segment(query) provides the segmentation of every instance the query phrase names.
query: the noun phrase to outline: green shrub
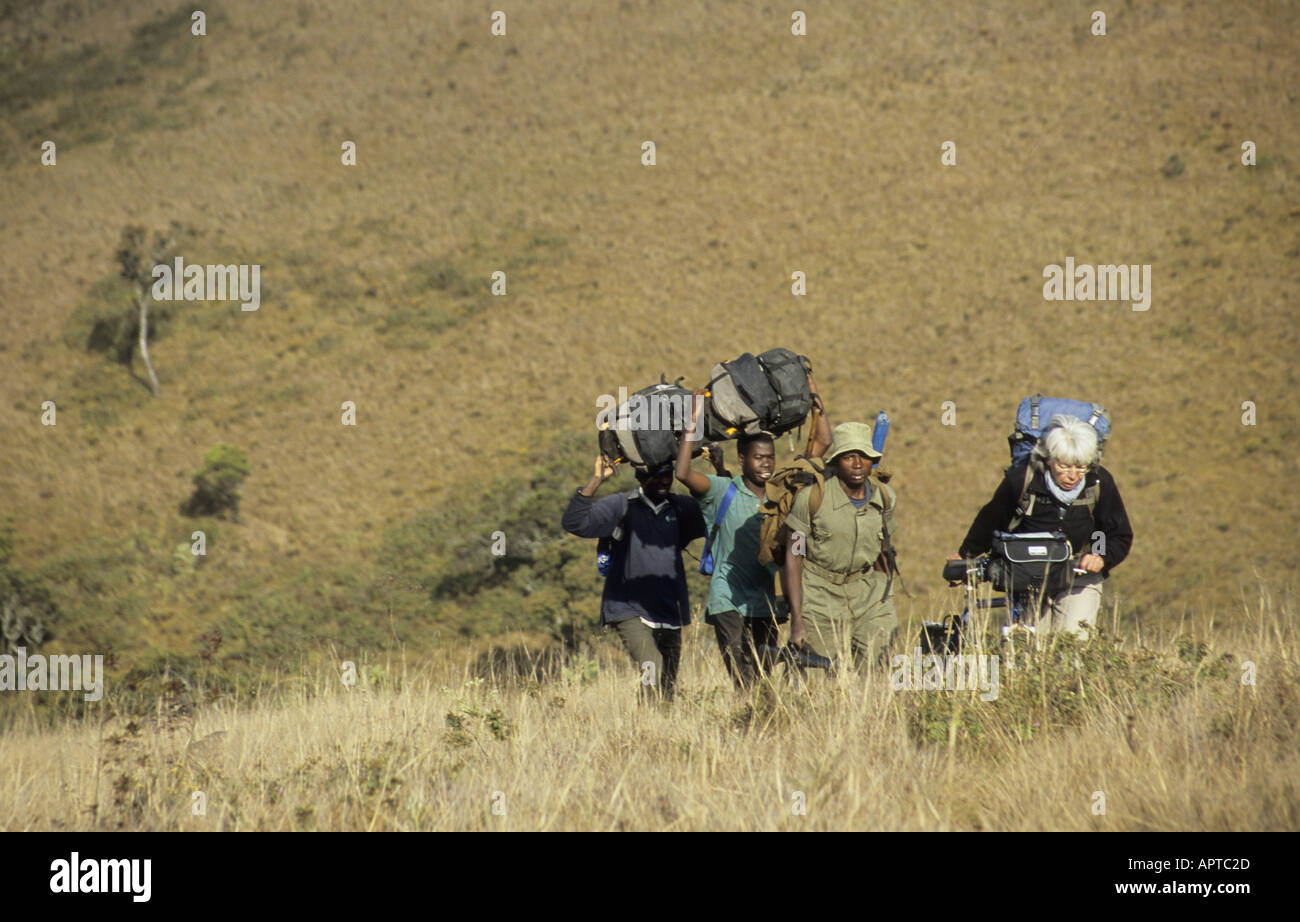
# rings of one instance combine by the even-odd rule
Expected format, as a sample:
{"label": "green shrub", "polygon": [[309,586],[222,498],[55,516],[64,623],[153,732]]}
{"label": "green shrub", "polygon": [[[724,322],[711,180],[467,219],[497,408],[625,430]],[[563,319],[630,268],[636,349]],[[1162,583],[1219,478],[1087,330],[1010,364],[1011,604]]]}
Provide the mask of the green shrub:
{"label": "green shrub", "polygon": [[1180,642],[1176,658],[1147,649],[1126,647],[1117,639],[1101,631],[1088,642],[1065,636],[1052,638],[1044,648],[1033,652],[1021,651],[1011,661],[990,636],[983,652],[998,652],[1002,663],[996,698],[987,702],[971,691],[922,691],[905,695],[905,710],[910,735],[918,744],[952,742],[973,750],[1031,741],[1058,730],[1075,727],[1115,714],[1167,708],[1200,681],[1223,683],[1231,677],[1230,656],[1213,656],[1204,643]]}
{"label": "green shrub", "polygon": [[16,571],[10,566],[15,546],[13,521],[11,517],[0,526],[0,653],[10,652],[18,647],[34,650],[49,636],[50,628],[57,616],[57,608],[47,583],[41,578]]}
{"label": "green shrub", "polygon": [[246,451],[236,446],[222,443],[211,448],[205,455],[202,468],[194,473],[192,480],[195,486],[194,494],[182,505],[182,513],[191,516],[211,515],[222,516],[229,510],[234,521],[239,521],[239,508],[243,480],[251,471]]}

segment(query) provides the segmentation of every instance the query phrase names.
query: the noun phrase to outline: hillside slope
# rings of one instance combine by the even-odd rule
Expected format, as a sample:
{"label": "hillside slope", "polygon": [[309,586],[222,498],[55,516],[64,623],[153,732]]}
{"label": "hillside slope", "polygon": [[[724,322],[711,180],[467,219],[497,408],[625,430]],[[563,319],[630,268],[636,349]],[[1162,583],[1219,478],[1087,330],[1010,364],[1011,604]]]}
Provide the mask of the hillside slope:
{"label": "hillside slope", "polygon": [[[1105,460],[1121,485],[1138,538],[1111,585],[1125,612],[1159,618],[1236,603],[1243,584],[1288,582],[1296,566],[1296,300],[1300,254],[1295,168],[1300,10],[1290,3],[1116,7],[1103,37],[1089,35],[1089,11],[1031,2],[810,9],[807,36],[791,36],[787,11],[728,2],[622,3],[535,3],[510,14],[506,37],[493,37],[478,4],[208,4],[208,35],[189,34],[189,10],[46,3],[4,10],[0,107],[0,290],[0,424],[5,450],[0,492],[16,526],[16,565],[46,580],[64,610],[53,644],[113,651],[121,668],[162,655],[196,657],[217,628],[231,670],[327,641],[424,648],[460,634],[590,621],[596,588],[589,546],[558,533],[562,501],[589,472],[596,396],[682,374],[697,385],[715,361],[780,344],[812,356],[835,421],[891,412],[906,577],[919,595],[938,587],[937,568],[995,485],[1016,400],[1035,391],[1092,399],[1111,409],[1116,429]],[[262,308],[184,302],[151,348],[163,395],[153,400],[139,375],[85,348],[87,319],[121,304],[112,255],[124,226],[164,227],[174,220],[191,230],[185,261],[261,264]],[[204,451],[219,440],[242,445],[252,458],[241,523],[189,521],[177,512]],[[1152,306],[1043,300],[1042,268],[1066,261],[1152,265]],[[177,565],[175,551],[196,526],[214,532],[206,565]],[[493,271],[508,273],[504,298],[486,292]],[[487,550],[497,529],[510,544],[504,561]],[[39,164],[43,140],[57,142],[57,166]],[[358,426],[340,425],[341,403],[356,402]],[[40,425],[44,400],[58,405],[57,426]],[[941,166],[940,145],[956,142],[957,165]],[[1257,166],[1241,165],[1244,140],[1258,145]],[[807,273],[807,296],[790,294],[795,270]],[[346,140],[357,143],[357,166],[339,162]],[[645,140],[657,144],[655,166],[640,163]],[[1243,401],[1255,403],[1256,426],[1242,425]],[[942,425],[944,402],[956,405],[956,426]]]}

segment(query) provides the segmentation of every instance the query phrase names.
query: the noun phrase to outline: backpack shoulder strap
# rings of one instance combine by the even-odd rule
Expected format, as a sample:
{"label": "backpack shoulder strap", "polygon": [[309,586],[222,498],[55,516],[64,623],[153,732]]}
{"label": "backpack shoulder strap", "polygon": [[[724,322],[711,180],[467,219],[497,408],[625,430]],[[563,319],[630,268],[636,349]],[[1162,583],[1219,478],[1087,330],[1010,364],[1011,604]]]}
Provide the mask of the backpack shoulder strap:
{"label": "backpack shoulder strap", "polygon": [[1095,517],[1095,507],[1100,495],[1101,489],[1101,482],[1099,476],[1097,481],[1085,489],[1072,505],[1078,505],[1085,506],[1089,511],[1090,515]]}
{"label": "backpack shoulder strap", "polygon": [[1013,532],[1033,508],[1034,497],[1029,493],[1029,487],[1032,481],[1037,466],[1032,460],[1025,465],[1025,472],[1019,493],[1014,514],[1005,531]]}
{"label": "backpack shoulder strap", "polygon": [[883,512],[889,512],[894,503],[894,498],[892,494],[892,490],[886,487],[884,480],[876,477],[873,473],[869,478],[869,482],[880,494]]}
{"label": "backpack shoulder strap", "polygon": [[714,524],[715,529],[720,525],[727,512],[732,501],[737,492],[736,484],[733,481],[729,483],[719,507]]}
{"label": "backpack shoulder strap", "polygon": [[626,524],[631,504],[635,500],[638,495],[638,491],[630,491],[625,493],[626,501],[624,510],[611,536],[610,541],[615,542],[621,541],[626,536]]}
{"label": "backpack shoulder strap", "polygon": [[817,479],[810,485],[809,508],[809,516],[811,525],[811,518],[816,515],[821,506],[824,499],[825,484],[823,479]]}
{"label": "backpack shoulder strap", "polygon": [[900,587],[905,595],[910,595],[902,582],[902,578],[897,566],[896,552],[891,539],[887,515],[894,506],[896,498],[892,494],[892,490],[884,485],[881,481],[872,477],[867,481],[881,496],[881,551],[872,567],[885,573],[887,577],[886,594],[891,589],[894,578],[898,579]]}
{"label": "backpack shoulder strap", "polygon": [[707,537],[702,556],[710,553],[719,528],[738,489],[733,480],[728,487],[720,504],[710,531]]}
{"label": "backpack shoulder strap", "polygon": [[597,554],[609,554],[614,545],[622,541],[626,533],[626,522],[631,502],[635,496],[635,492],[622,494],[628,498],[623,512],[611,533],[608,537],[599,538],[597,542]]}
{"label": "backpack shoulder strap", "polygon": [[890,553],[888,523],[885,517],[891,510],[894,504],[894,499],[891,495],[891,491],[880,482],[873,477],[868,477],[868,485],[881,497],[881,514],[883,541],[883,552]]}
{"label": "backpack shoulder strap", "polygon": [[796,462],[803,462],[804,469],[813,475],[812,482],[802,489],[809,490],[809,521],[817,513],[823,503],[826,477],[826,467],[824,461],[804,456],[796,457]]}

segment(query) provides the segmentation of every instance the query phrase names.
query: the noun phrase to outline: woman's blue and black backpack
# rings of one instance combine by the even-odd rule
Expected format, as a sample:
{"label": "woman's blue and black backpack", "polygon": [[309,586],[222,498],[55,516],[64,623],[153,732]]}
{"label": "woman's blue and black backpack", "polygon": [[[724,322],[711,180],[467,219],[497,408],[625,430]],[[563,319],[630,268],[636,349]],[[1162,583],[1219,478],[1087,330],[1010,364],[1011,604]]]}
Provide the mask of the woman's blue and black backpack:
{"label": "woman's blue and black backpack", "polygon": [[1109,412],[1098,404],[1070,399],[1046,397],[1039,393],[1022,399],[1018,408],[1013,431],[1008,437],[1012,467],[1024,463],[1053,416],[1058,415],[1075,416],[1092,426],[1097,431],[1099,456],[1111,431]]}

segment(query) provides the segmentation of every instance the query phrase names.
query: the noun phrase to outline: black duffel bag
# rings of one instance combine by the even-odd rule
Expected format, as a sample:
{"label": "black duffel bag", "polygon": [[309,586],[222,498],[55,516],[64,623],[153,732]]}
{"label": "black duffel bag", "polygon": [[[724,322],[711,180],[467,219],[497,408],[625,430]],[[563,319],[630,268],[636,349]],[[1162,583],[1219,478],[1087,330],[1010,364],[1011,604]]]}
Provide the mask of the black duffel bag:
{"label": "black duffel bag", "polygon": [[690,392],[675,384],[662,382],[639,390],[630,396],[625,403],[599,413],[597,419],[600,451],[612,462],[627,461],[639,468],[654,468],[676,461],[679,434],[690,427],[692,400]]}
{"label": "black duffel bag", "polygon": [[755,356],[746,352],[735,360],[715,365],[709,381],[710,400],[705,422],[705,434],[708,439],[717,441],[766,432],[776,435],[795,429],[806,419],[812,408],[812,398],[808,380],[810,365],[806,358],[784,348],[775,348]]}

